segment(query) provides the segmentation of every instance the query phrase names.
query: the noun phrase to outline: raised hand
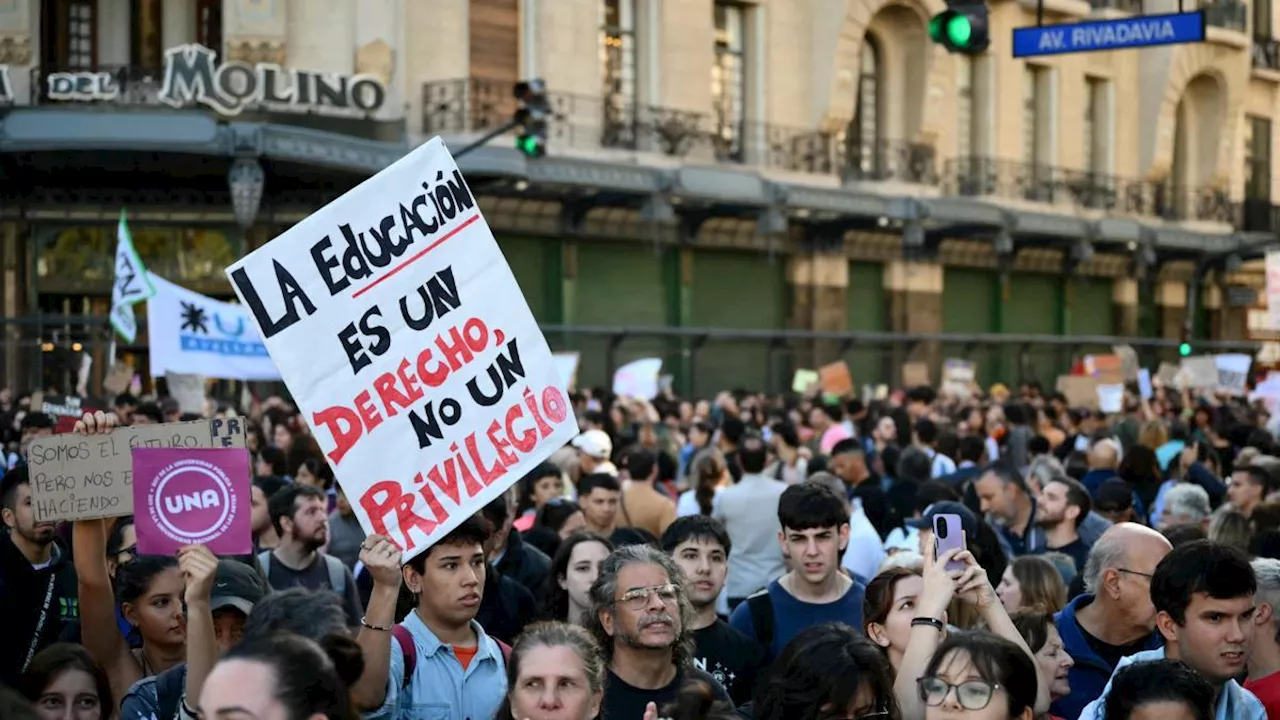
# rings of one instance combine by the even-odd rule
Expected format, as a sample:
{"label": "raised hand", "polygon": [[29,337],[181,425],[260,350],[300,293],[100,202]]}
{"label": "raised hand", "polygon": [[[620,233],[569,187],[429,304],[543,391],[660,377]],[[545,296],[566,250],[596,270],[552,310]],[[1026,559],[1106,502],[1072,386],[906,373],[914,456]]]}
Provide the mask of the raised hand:
{"label": "raised hand", "polygon": [[401,550],[386,536],[372,535],[365,538],[362,544],[359,558],[373,579],[376,585],[398,588],[402,582],[401,565]]}
{"label": "raised hand", "polygon": [[956,559],[965,563],[966,567],[961,576],[956,583],[956,595],[966,602],[981,611],[988,609],[995,603],[999,602],[996,594],[990,583],[987,573],[977,562],[972,553],[965,551],[956,556]]}
{"label": "raised hand", "polygon": [[73,432],[77,434],[88,435],[105,434],[115,428],[117,420],[114,413],[105,413],[101,411],[86,412],[80,420],[76,421]]}
{"label": "raised hand", "polygon": [[218,559],[205,545],[190,545],[180,549],[178,553],[178,564],[183,573],[186,583],[184,598],[188,604],[209,599],[215,580],[218,563]]}
{"label": "raised hand", "polygon": [[948,562],[960,559],[960,555],[968,555],[967,551],[951,549],[936,557],[934,551],[925,552],[922,576],[923,586],[917,605],[919,616],[929,617],[941,620],[957,590],[957,582],[963,573],[947,569]]}

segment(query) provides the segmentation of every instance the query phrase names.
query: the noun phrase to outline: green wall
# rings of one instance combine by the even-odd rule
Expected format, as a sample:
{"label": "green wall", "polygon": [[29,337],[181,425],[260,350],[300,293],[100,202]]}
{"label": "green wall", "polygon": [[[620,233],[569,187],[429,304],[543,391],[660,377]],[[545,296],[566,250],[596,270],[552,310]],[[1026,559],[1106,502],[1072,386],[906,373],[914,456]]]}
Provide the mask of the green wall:
{"label": "green wall", "polygon": [[[1032,334],[1057,335],[1061,333],[1061,301],[1062,289],[1060,276],[1024,273],[1011,275],[1008,301],[1004,305],[1004,332],[1012,334]],[[1027,355],[1028,366],[1021,366],[1018,361],[1020,348],[1009,348],[1006,352],[1005,374],[1001,381],[1011,384],[1025,380],[1038,380],[1047,387],[1052,386],[1064,363],[1055,347],[1031,346]]]}
{"label": "green wall", "polygon": [[[698,249],[693,254],[690,319],[690,326],[742,329],[777,329],[786,327],[786,285],[784,260],[761,252],[723,251]],[[786,355],[778,354],[775,361],[775,378],[768,378],[769,344],[760,341],[732,342],[711,340],[702,347],[693,368],[693,389],[699,397],[709,396],[718,391],[740,387],[757,391],[778,386],[789,368]]]}
{"label": "green wall", "polygon": [[[887,329],[887,293],[883,286],[884,267],[881,263],[850,262],[846,298],[846,321],[848,330],[883,331]],[[890,382],[886,376],[888,351],[886,347],[855,344],[846,357],[858,392],[864,383],[876,384]]]}
{"label": "green wall", "polygon": [[[589,241],[578,244],[576,285],[571,316],[575,325],[628,326],[662,326],[666,324],[666,308],[661,259],[652,246]],[[607,339],[580,336],[572,343],[581,354],[578,378],[579,386],[608,387],[611,381],[607,371]],[[633,338],[623,343],[617,353],[618,365],[645,357],[663,356],[665,365],[669,363],[665,341],[655,338]]]}
{"label": "green wall", "polygon": [[539,238],[517,237],[498,237],[499,245],[535,318],[541,323],[554,323],[559,319],[551,317],[552,293],[560,290],[550,281],[548,263],[552,260],[551,253],[559,251],[559,241]]}
{"label": "green wall", "polygon": [[[997,308],[1000,290],[998,275],[994,271],[981,269],[944,267],[942,302],[942,332],[947,333],[987,333],[998,332],[997,321]],[[942,348],[943,360],[949,357],[967,359],[975,363],[979,385],[987,387],[1003,374],[998,367],[1002,359],[994,348],[983,346],[973,347],[970,355],[965,358],[965,348],[949,346]]]}

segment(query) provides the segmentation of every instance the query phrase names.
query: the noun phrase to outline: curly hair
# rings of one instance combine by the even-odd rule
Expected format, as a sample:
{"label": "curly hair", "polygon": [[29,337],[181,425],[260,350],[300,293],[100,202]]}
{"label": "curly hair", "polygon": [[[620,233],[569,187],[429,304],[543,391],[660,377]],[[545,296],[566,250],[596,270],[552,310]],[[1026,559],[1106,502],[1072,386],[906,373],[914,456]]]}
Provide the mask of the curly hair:
{"label": "curly hair", "polygon": [[694,638],[690,626],[694,613],[685,588],[685,579],[680,568],[671,557],[648,545],[627,545],[616,549],[607,557],[602,565],[599,576],[590,588],[591,607],[585,619],[585,627],[594,637],[601,648],[606,664],[611,664],[615,637],[606,631],[600,619],[602,614],[607,613],[615,617],[618,588],[618,575],[623,568],[632,565],[652,565],[663,569],[670,583],[676,587],[679,610],[678,637],[672,648],[674,664],[681,667],[689,666],[694,655]]}

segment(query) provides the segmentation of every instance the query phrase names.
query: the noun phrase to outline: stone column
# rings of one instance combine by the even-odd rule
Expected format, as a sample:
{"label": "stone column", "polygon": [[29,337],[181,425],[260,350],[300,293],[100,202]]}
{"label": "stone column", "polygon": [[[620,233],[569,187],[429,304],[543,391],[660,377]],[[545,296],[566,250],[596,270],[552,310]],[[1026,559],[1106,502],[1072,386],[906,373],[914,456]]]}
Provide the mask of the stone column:
{"label": "stone column", "polygon": [[1113,312],[1113,327],[1116,335],[1131,337],[1135,337],[1140,334],[1139,325],[1139,281],[1132,278],[1121,278],[1114,281],[1112,294]]}
{"label": "stone column", "polygon": [[[787,277],[791,299],[789,325],[793,329],[826,332],[842,332],[847,330],[848,259],[843,253],[829,252],[800,252],[788,258]],[[820,340],[811,342],[801,342],[796,345],[795,365],[800,368],[814,368],[840,359],[841,341]]]}
{"label": "stone column", "polygon": [[1187,316],[1188,287],[1185,283],[1174,281],[1161,281],[1156,286],[1156,302],[1159,314],[1159,337],[1166,339],[1179,339]]}
{"label": "stone column", "polygon": [[[944,276],[942,265],[936,262],[927,262],[896,260],[885,265],[884,286],[887,293],[889,313],[889,329],[894,332],[907,333],[942,333],[942,295]],[[935,341],[919,345],[913,354],[908,355],[906,346],[896,345],[890,354],[892,371],[887,374],[892,384],[900,383],[901,373],[897,369],[909,361],[924,361],[929,362],[931,377],[939,378],[941,349]]]}
{"label": "stone column", "polygon": [[283,2],[263,3],[252,0],[231,0],[223,4],[224,45],[223,56],[227,60],[236,60],[249,63],[268,62],[287,67],[287,41],[288,31],[287,4]]}
{"label": "stone column", "polygon": [[372,76],[382,83],[386,89],[386,97],[383,104],[374,117],[379,120],[387,120],[401,117],[408,80],[397,50],[401,45],[405,14],[402,0],[360,0],[356,18],[354,73]]}

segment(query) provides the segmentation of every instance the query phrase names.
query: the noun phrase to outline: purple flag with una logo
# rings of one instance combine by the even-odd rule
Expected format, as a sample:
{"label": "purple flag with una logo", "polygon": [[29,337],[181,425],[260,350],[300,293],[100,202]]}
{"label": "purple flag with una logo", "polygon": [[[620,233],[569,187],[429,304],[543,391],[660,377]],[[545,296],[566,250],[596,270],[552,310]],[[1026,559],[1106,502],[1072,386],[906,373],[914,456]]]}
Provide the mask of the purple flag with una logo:
{"label": "purple flag with una logo", "polygon": [[134,448],[133,453],[133,488],[138,552],[142,554],[171,555],[185,545],[204,544],[216,555],[249,554],[252,549],[250,476],[248,452],[242,448],[196,449],[186,448]]}

